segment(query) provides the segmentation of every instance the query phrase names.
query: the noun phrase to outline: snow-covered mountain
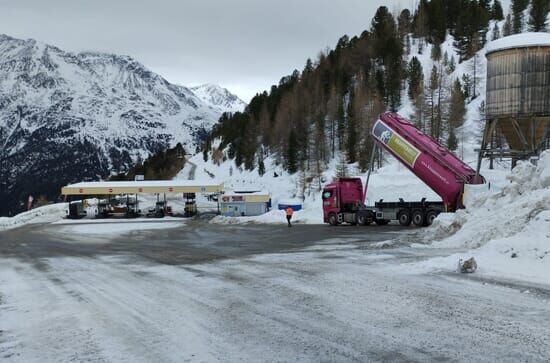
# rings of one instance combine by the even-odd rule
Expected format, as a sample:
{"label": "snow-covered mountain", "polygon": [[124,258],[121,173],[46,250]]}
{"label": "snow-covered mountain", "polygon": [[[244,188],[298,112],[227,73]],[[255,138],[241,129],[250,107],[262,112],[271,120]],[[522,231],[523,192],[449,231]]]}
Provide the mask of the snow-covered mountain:
{"label": "snow-covered mountain", "polygon": [[237,97],[227,92],[215,100],[220,104],[215,107],[203,101],[188,88],[172,84],[128,56],[88,52],[75,54],[32,40],[21,40],[0,34],[0,214],[17,201],[25,200],[28,194],[53,196],[61,184],[104,175],[127,169],[137,159],[179,143],[183,144],[188,152],[194,152],[198,142],[217,121],[222,112],[221,105],[230,103]]}
{"label": "snow-covered mountain", "polygon": [[195,95],[208,105],[220,112],[232,112],[243,111],[246,106],[246,103],[235,95],[231,93],[226,89],[218,85],[212,84],[205,84],[189,88],[195,93]]}

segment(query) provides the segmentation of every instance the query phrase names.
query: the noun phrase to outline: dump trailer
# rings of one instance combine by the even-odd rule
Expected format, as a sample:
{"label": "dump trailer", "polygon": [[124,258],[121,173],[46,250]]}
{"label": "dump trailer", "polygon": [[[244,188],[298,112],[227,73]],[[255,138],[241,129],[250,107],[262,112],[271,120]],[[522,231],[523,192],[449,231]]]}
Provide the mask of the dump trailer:
{"label": "dump trailer", "polygon": [[437,194],[441,197],[442,201],[406,201],[402,199],[390,202],[379,201],[372,206],[365,205],[369,176],[364,189],[360,178],[341,178],[325,186],[322,196],[323,202],[324,222],[333,225],[344,223],[365,225],[374,222],[380,225],[386,224],[393,220],[398,220],[403,226],[413,223],[418,226],[429,225],[440,212],[453,212],[463,207],[464,185],[485,183],[485,179],[451,152],[435,140],[418,129],[411,123],[398,114],[389,112],[381,114],[372,129],[374,144],[386,150],[404,165]]}

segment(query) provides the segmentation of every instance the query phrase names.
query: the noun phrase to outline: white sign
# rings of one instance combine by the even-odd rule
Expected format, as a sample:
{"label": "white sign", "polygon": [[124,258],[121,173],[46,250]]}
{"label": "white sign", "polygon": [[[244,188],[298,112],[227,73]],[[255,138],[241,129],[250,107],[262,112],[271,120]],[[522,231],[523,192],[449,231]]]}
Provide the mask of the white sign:
{"label": "white sign", "polygon": [[144,175],[135,175],[135,179],[133,180],[138,181],[144,181]]}

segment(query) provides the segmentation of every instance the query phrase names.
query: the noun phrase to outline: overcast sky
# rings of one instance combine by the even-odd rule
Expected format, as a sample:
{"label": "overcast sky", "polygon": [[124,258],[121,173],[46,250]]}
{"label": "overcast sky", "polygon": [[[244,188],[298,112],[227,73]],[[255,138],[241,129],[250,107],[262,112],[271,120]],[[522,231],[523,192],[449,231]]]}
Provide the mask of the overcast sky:
{"label": "overcast sky", "polygon": [[222,85],[248,102],[256,92],[266,89],[296,68],[301,70],[308,57],[314,58],[320,50],[328,46],[333,47],[342,34],[357,35],[368,28],[378,5],[385,5],[392,11],[405,7],[411,8],[415,0],[271,0],[151,0],[0,0],[0,32],[19,38],[33,38],[69,51],[95,50],[130,55],[171,82],[186,85],[195,85],[208,82]]}

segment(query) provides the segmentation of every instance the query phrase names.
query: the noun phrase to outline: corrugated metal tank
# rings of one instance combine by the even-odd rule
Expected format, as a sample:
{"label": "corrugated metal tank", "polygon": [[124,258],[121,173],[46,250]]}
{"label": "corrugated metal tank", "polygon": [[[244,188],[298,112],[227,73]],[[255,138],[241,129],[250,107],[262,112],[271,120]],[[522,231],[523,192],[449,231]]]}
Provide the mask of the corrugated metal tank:
{"label": "corrugated metal tank", "polygon": [[488,120],[498,120],[498,127],[507,140],[510,147],[517,150],[535,150],[546,136],[550,119],[550,35],[546,33],[526,33],[500,39],[489,45],[487,52],[487,72],[486,115]]}

